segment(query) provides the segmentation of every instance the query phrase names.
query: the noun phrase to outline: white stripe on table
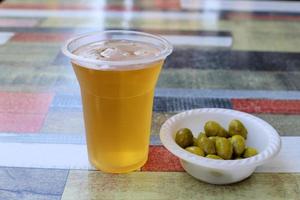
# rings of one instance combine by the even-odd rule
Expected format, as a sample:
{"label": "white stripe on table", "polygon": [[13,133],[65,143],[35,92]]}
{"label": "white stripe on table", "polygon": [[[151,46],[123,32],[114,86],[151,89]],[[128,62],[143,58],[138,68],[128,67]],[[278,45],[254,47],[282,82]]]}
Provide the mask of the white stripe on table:
{"label": "white stripe on table", "polygon": [[[0,166],[11,167],[19,167],[42,168],[74,169],[93,169],[88,161],[87,153],[85,145],[67,144],[57,144],[23,143],[0,143]],[[300,137],[282,137],[282,148],[278,156],[271,161],[257,168],[256,172],[277,172],[300,173],[300,150],[299,146],[300,142]]]}
{"label": "white stripe on table", "polygon": [[257,167],[256,172],[280,172],[285,173],[285,172],[289,173],[292,172],[299,173],[300,171],[300,145],[299,147],[300,141],[300,137],[281,137],[282,141],[282,147],[280,152],[277,157],[274,158],[274,159],[267,163],[261,166]]}
{"label": "white stripe on table", "polygon": [[14,35],[14,33],[12,32],[0,32],[0,45],[3,45],[4,44],[11,39]]}
{"label": "white stripe on table", "polygon": [[161,35],[164,37],[174,45],[178,45],[183,46],[181,45],[196,46],[202,46],[221,47],[231,47],[232,45],[232,37],[228,36],[193,36],[175,35]]}
{"label": "white stripe on table", "polygon": [[181,0],[180,2],[182,8],[190,10],[215,10],[238,11],[248,11],[253,12],[257,11],[268,12],[300,12],[300,3],[298,2],[275,1],[243,1],[245,0],[239,1],[234,1],[214,0]]}
{"label": "white stripe on table", "polygon": [[118,19],[123,20],[124,16],[128,13],[130,13],[130,19],[138,19],[142,20],[147,19],[168,20],[198,20],[213,19],[217,20],[219,15],[218,13],[214,13],[206,14],[208,13],[190,12],[185,12],[169,11],[167,12],[157,11],[104,11],[106,10],[101,11],[97,11],[89,10],[91,11],[81,10],[82,11],[76,10],[77,11],[71,10],[51,10],[23,9],[2,9],[0,12],[0,17],[43,17],[76,18],[85,19],[89,18],[94,21],[102,18],[109,19]]}

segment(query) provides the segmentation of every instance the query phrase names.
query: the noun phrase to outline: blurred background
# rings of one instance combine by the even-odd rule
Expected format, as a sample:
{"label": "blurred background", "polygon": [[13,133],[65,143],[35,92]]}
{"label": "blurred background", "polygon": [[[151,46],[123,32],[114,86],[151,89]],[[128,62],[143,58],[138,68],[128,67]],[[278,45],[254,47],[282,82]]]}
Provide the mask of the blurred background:
{"label": "blurred background", "polygon": [[79,86],[68,59],[62,55],[60,48],[64,41],[73,35],[95,30],[116,29],[126,29],[143,31],[161,35],[167,38],[175,47],[173,54],[168,57],[158,82],[154,106],[153,135],[157,135],[161,124],[168,117],[179,111],[202,107],[216,107],[231,108],[256,114],[270,122],[283,134],[298,134],[300,130],[298,92],[300,85],[299,61],[300,43],[300,4],[295,1],[272,1],[180,0],[155,0],[151,1],[117,0],[64,0],[60,1],[20,0],[4,0],[0,6],[0,132],[11,138],[14,133],[16,137],[25,136],[39,137],[36,135],[63,135],[82,138],[84,131]]}

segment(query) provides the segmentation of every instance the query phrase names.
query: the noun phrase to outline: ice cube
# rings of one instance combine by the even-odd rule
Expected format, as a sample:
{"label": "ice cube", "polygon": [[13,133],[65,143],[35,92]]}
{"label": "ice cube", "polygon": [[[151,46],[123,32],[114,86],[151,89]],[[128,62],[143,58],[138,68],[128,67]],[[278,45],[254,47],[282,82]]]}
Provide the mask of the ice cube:
{"label": "ice cube", "polygon": [[134,50],[134,55],[139,56],[145,56],[149,54],[149,52],[144,50],[136,50],[135,52]]}
{"label": "ice cube", "polygon": [[125,56],[125,57],[129,55],[129,53],[118,48],[107,48],[105,49],[101,52],[101,56],[105,57],[103,58],[117,59],[121,58]]}
{"label": "ice cube", "polygon": [[100,54],[102,56],[106,58],[110,58],[114,55],[116,54],[116,49],[114,48],[107,48],[103,50]]}

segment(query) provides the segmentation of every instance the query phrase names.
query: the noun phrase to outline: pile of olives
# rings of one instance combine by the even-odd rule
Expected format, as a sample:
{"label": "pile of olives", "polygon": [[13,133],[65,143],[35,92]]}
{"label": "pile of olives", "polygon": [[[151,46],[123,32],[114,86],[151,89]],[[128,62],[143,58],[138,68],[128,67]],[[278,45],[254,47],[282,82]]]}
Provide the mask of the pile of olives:
{"label": "pile of olives", "polygon": [[246,143],[247,135],[248,134],[247,130],[241,121],[235,119],[230,122],[228,127],[228,131],[225,129],[218,123],[214,121],[206,121],[204,128],[204,132],[200,132],[197,138],[194,138],[191,130],[187,128],[183,128],[177,131],[175,141],[179,146],[190,152],[194,154],[208,158],[215,159],[221,159],[226,160],[247,158],[258,154],[258,151],[254,148],[250,147],[246,147]]}

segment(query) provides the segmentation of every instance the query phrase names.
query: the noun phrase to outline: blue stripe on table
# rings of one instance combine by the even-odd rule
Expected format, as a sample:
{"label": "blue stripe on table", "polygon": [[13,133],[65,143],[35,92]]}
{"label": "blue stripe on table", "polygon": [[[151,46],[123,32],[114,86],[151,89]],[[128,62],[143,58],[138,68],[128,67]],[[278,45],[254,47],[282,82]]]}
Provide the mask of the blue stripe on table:
{"label": "blue stripe on table", "polygon": [[9,132],[11,133],[1,133],[0,136],[0,143],[36,143],[57,144],[86,144],[86,142],[85,135],[81,134],[70,134],[52,133],[42,134],[22,133],[13,133]]}
{"label": "blue stripe on table", "polygon": [[[0,144],[3,143],[30,143],[51,144],[77,144],[79,145],[86,144],[86,139],[84,134],[62,134],[52,133],[42,134],[22,133],[1,133],[0,136]],[[158,135],[151,135],[150,138],[150,144],[153,145],[161,145],[161,143],[160,139]]]}
{"label": "blue stripe on table", "polygon": [[214,98],[207,98],[187,97],[156,97],[155,96],[154,101],[153,111],[160,112],[177,112],[192,109],[199,108],[203,108],[207,107],[212,108],[232,108],[231,104],[230,99]]}
{"label": "blue stripe on table", "polygon": [[32,199],[55,200],[60,200],[64,189],[68,174],[68,170],[46,169],[19,168],[8,167],[0,167],[0,200],[25,199]]}
{"label": "blue stripe on table", "polygon": [[[233,99],[264,99],[287,100],[300,100],[300,91],[280,91],[248,90],[220,90],[198,89],[185,89],[163,88],[157,88],[155,94],[154,107],[154,111],[161,112],[176,112],[196,108],[207,107],[211,107],[232,108],[230,100]],[[54,98],[50,107],[50,110],[55,111],[61,111],[65,110],[72,111],[82,111],[82,107],[80,94],[77,93],[73,94],[62,94],[58,93]]]}
{"label": "blue stripe on table", "polygon": [[[154,101],[153,111],[158,112],[177,112],[190,109],[206,107],[223,108],[232,108],[231,104],[230,99],[218,98],[213,98],[191,97],[175,97],[155,96]],[[50,111],[61,111],[65,110],[72,111],[78,111],[82,110],[81,100],[79,95],[67,95],[64,94],[60,95],[56,95],[50,107]]]}

